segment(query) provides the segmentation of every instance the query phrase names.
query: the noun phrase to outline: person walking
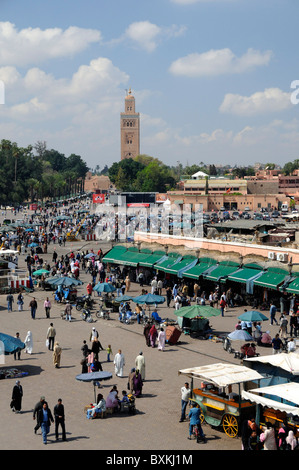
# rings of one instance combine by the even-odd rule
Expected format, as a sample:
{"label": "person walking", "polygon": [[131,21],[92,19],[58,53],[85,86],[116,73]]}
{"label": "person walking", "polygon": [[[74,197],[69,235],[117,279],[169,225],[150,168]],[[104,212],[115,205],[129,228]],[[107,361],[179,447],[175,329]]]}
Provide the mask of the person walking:
{"label": "person walking", "polygon": [[47,331],[47,337],[46,337],[48,341],[48,349],[53,351],[55,338],[56,334],[56,331],[53,325],[53,323],[50,323],[50,325]]}
{"label": "person walking", "polygon": [[[41,396],[39,402],[37,403],[36,404],[33,411],[33,420],[36,420],[37,418],[37,414],[39,409],[42,409],[43,405],[45,402],[45,396]],[[39,424],[37,420],[37,423],[35,427],[34,428],[34,433],[36,434],[38,429],[40,428],[40,422]]]}
{"label": "person walking", "polygon": [[178,422],[183,422],[186,418],[186,411],[187,405],[189,401],[191,394],[191,390],[187,381],[182,388],[181,386],[181,414],[180,421]]}
{"label": "person walking", "polygon": [[119,377],[123,377],[123,368],[125,364],[125,359],[124,355],[121,350],[122,349],[119,349],[117,354],[115,355],[114,360],[115,371],[115,375]]}
{"label": "person walking", "polygon": [[135,368],[140,372],[142,380],[143,382],[145,379],[145,359],[141,350],[139,354],[135,359]]}
{"label": "person walking", "polygon": [[37,308],[37,303],[35,297],[32,297],[34,298],[30,301],[29,306],[31,310],[31,318],[34,319],[35,319]]}
{"label": "person walking", "polygon": [[18,311],[23,311],[24,298],[21,292],[18,294],[17,301],[18,307]]}
{"label": "person walking", "polygon": [[158,350],[163,351],[164,351],[165,347],[166,338],[166,334],[163,328],[160,328],[158,335]]}
{"label": "person walking", "polygon": [[223,296],[221,296],[220,305],[221,312],[221,316],[224,316],[224,312],[226,307],[226,302]]}
{"label": "person walking", "polygon": [[[21,358],[21,350],[19,347],[18,349],[14,351],[14,360],[18,360],[16,359],[20,360]],[[20,335],[18,331],[15,336],[16,339],[20,339]]]}
{"label": "person walking", "polygon": [[59,438],[59,434],[58,430],[60,424],[62,431],[62,441],[66,441],[65,419],[64,405],[62,403],[62,399],[60,398],[59,397],[58,401],[53,410],[55,422],[55,432],[56,440],[60,439]]}
{"label": "person walking", "polygon": [[12,396],[11,408],[13,412],[20,413],[22,408],[22,401],[23,393],[23,389],[21,385],[19,380],[17,380],[15,386],[13,387]]}
{"label": "person walking", "polygon": [[62,349],[57,341],[56,341],[54,346],[53,355],[53,361],[55,368],[59,368],[60,366],[61,357]]}
{"label": "person walking", "polygon": [[30,331],[28,331],[26,337],[24,341],[25,347],[25,353],[32,354],[33,350],[33,341],[32,332]]}
{"label": "person walking", "polygon": [[71,322],[72,316],[71,317],[72,308],[73,308],[69,301],[68,300],[65,308],[65,312],[64,312],[66,316],[65,320]]}
{"label": "person walking", "polygon": [[7,308],[8,312],[12,312],[12,305],[14,301],[14,298],[12,294],[10,294],[12,293],[8,294],[6,299],[7,301]]}
{"label": "person walking", "polygon": [[45,312],[46,314],[46,318],[50,318],[51,303],[48,297],[47,297],[44,303]]}
{"label": "person walking", "polygon": [[278,323],[275,317],[277,310],[276,306],[275,306],[272,301],[270,307],[270,321],[272,326],[274,321],[277,326],[278,324]]}
{"label": "person walking", "polygon": [[49,434],[51,423],[54,423],[54,421],[52,413],[48,406],[47,402],[44,402],[42,406],[37,412],[37,422],[41,428],[42,432],[43,442],[45,444],[47,444],[47,435]]}
{"label": "person walking", "polygon": [[282,350],[283,344],[280,338],[279,339],[279,334],[276,334],[274,338],[273,337],[272,342],[273,354],[277,354],[281,352]]}

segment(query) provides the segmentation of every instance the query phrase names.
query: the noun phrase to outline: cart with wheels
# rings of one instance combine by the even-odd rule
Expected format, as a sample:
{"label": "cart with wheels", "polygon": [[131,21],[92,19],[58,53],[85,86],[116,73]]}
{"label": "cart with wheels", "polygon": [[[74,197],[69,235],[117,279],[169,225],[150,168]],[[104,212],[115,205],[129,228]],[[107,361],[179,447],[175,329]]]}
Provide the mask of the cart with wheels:
{"label": "cart with wheels", "polygon": [[[224,363],[218,363],[210,365],[181,370],[178,373],[188,376],[191,380],[191,385],[192,395],[191,400],[196,402],[201,410],[201,423],[205,422],[215,427],[221,428],[227,436],[233,438],[240,435],[240,424],[246,419],[255,414],[256,410],[252,403],[248,400],[244,400],[241,395],[242,390],[259,386],[259,381],[264,377],[257,372],[244,366]],[[194,379],[199,379],[199,387],[194,387]]]}

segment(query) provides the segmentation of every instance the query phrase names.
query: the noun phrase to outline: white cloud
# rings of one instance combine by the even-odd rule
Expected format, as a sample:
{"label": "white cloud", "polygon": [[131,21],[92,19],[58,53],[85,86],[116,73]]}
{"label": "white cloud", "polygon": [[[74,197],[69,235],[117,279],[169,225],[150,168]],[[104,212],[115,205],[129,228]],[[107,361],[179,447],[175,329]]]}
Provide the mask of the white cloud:
{"label": "white cloud", "polygon": [[226,94],[222,103],[219,109],[223,113],[228,113],[243,116],[251,116],[255,115],[282,111],[291,107],[292,105],[290,99],[290,93],[284,92],[278,88],[269,88],[261,92],[257,92],[249,96],[243,96],[236,94]]}
{"label": "white cloud", "polygon": [[50,28],[43,30],[39,28],[26,28],[19,31],[15,25],[9,22],[0,22],[0,65],[16,65],[21,66],[40,63],[49,59],[65,57],[75,54],[84,50],[91,44],[100,42],[102,37],[100,31],[93,29],[87,29],[71,26],[65,30],[58,28]]}
{"label": "white cloud", "polygon": [[167,40],[181,36],[185,32],[186,28],[185,26],[179,26],[174,24],[168,27],[163,26],[159,26],[155,24],[148,21],[137,21],[139,22],[134,22],[129,25],[125,32],[120,38],[112,40],[110,44],[116,44],[121,42],[128,41],[132,45],[146,51],[150,53],[154,51],[163,40]]}
{"label": "white cloud", "polygon": [[271,51],[262,52],[250,49],[242,56],[238,57],[228,48],[227,48],[217,50],[213,49],[203,53],[192,53],[184,57],[178,59],[172,63],[169,69],[170,72],[175,75],[191,77],[212,76],[227,74],[243,73],[255,67],[260,66],[268,65],[269,62],[272,55]]}

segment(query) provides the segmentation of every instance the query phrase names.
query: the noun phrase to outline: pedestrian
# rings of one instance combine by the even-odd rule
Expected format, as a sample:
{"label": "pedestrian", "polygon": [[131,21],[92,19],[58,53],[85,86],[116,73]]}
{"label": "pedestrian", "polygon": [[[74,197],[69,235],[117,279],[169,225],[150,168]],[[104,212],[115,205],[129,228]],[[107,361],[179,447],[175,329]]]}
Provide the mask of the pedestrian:
{"label": "pedestrian", "polygon": [[170,305],[172,298],[172,291],[169,285],[166,289],[167,306],[168,307],[170,307]]}
{"label": "pedestrian", "polygon": [[150,346],[150,337],[149,333],[151,328],[151,326],[148,322],[144,327],[143,334],[145,338],[146,344],[149,348]]}
{"label": "pedestrian", "polygon": [[126,292],[129,292],[130,290],[130,286],[131,284],[129,276],[127,275],[125,279]]}
{"label": "pedestrian", "polygon": [[277,310],[277,309],[273,302],[271,302],[270,307],[270,320],[272,326],[273,324],[273,322],[275,322],[277,326],[278,324],[278,323],[275,317]]}
{"label": "pedestrian", "polygon": [[[19,348],[15,350],[14,353],[14,359],[17,360],[17,359],[20,360],[21,358],[21,349]],[[20,339],[20,335],[18,331],[15,336],[16,339]]]}
{"label": "pedestrian", "polygon": [[37,307],[37,303],[35,297],[33,297],[33,298],[29,304],[29,306],[31,310],[31,318],[34,319],[35,319]]}
{"label": "pedestrian", "polygon": [[90,351],[87,344],[86,340],[84,340],[81,349],[83,356],[83,358],[87,358],[90,352]]}
{"label": "pedestrian", "polygon": [[263,431],[260,436],[260,441],[263,445],[263,450],[277,450],[276,438],[275,437],[275,431],[273,427],[273,423],[267,422],[265,428],[264,426]]}
{"label": "pedestrian", "polygon": [[206,439],[201,426],[201,421],[200,416],[201,412],[201,408],[196,405],[197,404],[193,403],[189,412],[188,418],[190,419],[189,424],[189,434],[188,438],[190,441],[192,436],[193,430],[193,426],[197,426],[199,435],[201,440],[206,443]]}
{"label": "pedestrian", "polygon": [[72,316],[71,317],[72,308],[73,308],[69,301],[67,301],[64,313],[65,313],[66,319],[65,317],[66,321],[67,321],[71,322]]}
{"label": "pedestrian", "polygon": [[44,303],[45,312],[46,314],[46,318],[50,318],[51,303],[48,297],[47,297]]}
{"label": "pedestrian", "polygon": [[47,331],[47,337],[48,345],[48,349],[53,351],[54,344],[56,333],[56,331],[54,327],[53,328],[53,323],[50,323],[50,325]]}
{"label": "pedestrian", "polygon": [[14,298],[12,294],[10,292],[7,296],[6,301],[7,299],[7,308],[8,312],[12,311],[12,305],[14,301]]}
{"label": "pedestrian", "polygon": [[244,420],[242,424],[241,425],[241,432],[242,446],[242,450],[246,450],[244,451],[250,450],[249,443],[250,445],[250,437],[252,434],[252,432],[257,432],[257,425],[254,417],[250,417],[249,419]]}
{"label": "pedestrian", "polygon": [[56,341],[54,345],[53,356],[53,361],[55,368],[59,368],[60,366],[61,357],[62,349],[57,341]]}
{"label": "pedestrian", "polygon": [[24,298],[21,292],[18,294],[17,301],[18,307],[18,311],[23,311]]}
{"label": "pedestrian", "polygon": [[116,376],[121,377],[123,377],[123,368],[125,364],[125,359],[124,355],[121,350],[122,349],[119,349],[117,354],[115,355],[114,360],[115,372]]}
{"label": "pedestrian", "polygon": [[181,386],[181,413],[180,422],[183,422],[186,418],[186,411],[187,405],[189,401],[191,394],[191,390],[187,381],[182,388]]}
{"label": "pedestrian", "polygon": [[95,337],[93,342],[92,343],[91,350],[94,354],[94,358],[97,360],[99,359],[99,352],[104,349],[103,348],[98,338],[96,337]]}
{"label": "pedestrian", "polygon": [[90,341],[93,342],[96,337],[98,339],[99,338],[99,334],[95,327],[93,327],[90,335]]}
{"label": "pedestrian", "polygon": [[32,354],[33,350],[33,339],[31,331],[28,331],[26,337],[24,341],[25,347],[25,353]]}
{"label": "pedestrian", "polygon": [[15,385],[13,388],[12,395],[11,408],[13,412],[20,413],[22,408],[22,401],[23,393],[23,389],[21,385],[19,380],[17,380]]}
{"label": "pedestrian", "polygon": [[136,369],[138,369],[141,375],[142,381],[146,380],[145,379],[145,359],[141,350],[139,354],[135,359],[135,365]]}
{"label": "pedestrian", "polygon": [[65,419],[64,405],[62,404],[62,400],[63,399],[59,398],[57,403],[55,406],[53,411],[55,420],[55,432],[56,440],[60,439],[59,438],[59,434],[58,430],[60,424],[62,431],[62,441],[66,441]]}
{"label": "pedestrian", "polygon": [[43,402],[42,408],[38,409],[37,414],[37,421],[42,431],[43,443],[47,445],[47,435],[49,434],[50,428],[51,423],[54,423],[54,421],[52,413],[48,406],[47,402]]}
{"label": "pedestrian", "polygon": [[287,329],[288,321],[285,315],[286,314],[282,314],[280,318],[280,320],[279,325],[280,323],[279,336],[280,338],[287,339]]}
{"label": "pedestrian", "polygon": [[[33,420],[36,420],[38,411],[39,410],[43,408],[43,404],[45,403],[45,396],[41,396],[39,401],[35,406],[33,412]],[[37,423],[35,427],[34,428],[34,433],[36,434],[38,429],[40,428],[40,424],[37,420]]]}
{"label": "pedestrian", "polygon": [[133,391],[135,395],[135,397],[140,397],[142,393],[143,382],[141,376],[141,375],[138,369],[136,369],[132,379],[133,381]]}
{"label": "pedestrian", "polygon": [[166,338],[166,334],[163,328],[160,328],[158,335],[158,350],[163,351],[164,351],[165,347]]}
{"label": "pedestrian", "polygon": [[156,325],[152,325],[151,329],[150,327],[150,331],[149,333],[151,346],[153,349],[156,345],[156,341],[158,334],[157,330],[155,326]]}
{"label": "pedestrian", "polygon": [[110,362],[110,355],[112,354],[112,350],[111,345],[108,345],[107,349],[106,347],[107,357],[107,362]]}
{"label": "pedestrian", "polygon": [[276,334],[274,338],[273,337],[272,342],[273,354],[277,354],[281,352],[283,345],[283,344],[280,338],[279,339],[279,334]]}
{"label": "pedestrian", "polygon": [[226,307],[226,302],[223,296],[221,296],[220,304],[221,314],[223,316],[224,316],[224,312]]}

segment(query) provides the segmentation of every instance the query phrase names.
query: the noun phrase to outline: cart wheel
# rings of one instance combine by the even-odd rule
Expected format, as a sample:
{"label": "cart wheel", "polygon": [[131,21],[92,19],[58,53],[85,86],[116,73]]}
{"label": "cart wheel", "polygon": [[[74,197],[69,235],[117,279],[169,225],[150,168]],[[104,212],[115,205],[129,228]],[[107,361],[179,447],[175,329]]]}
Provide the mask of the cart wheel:
{"label": "cart wheel", "polygon": [[224,431],[229,437],[234,438],[238,435],[238,422],[235,416],[227,414],[225,415],[224,416],[222,422],[223,429]]}
{"label": "cart wheel", "polygon": [[77,303],[76,308],[77,311],[81,311],[83,307],[82,305],[78,304]]}

